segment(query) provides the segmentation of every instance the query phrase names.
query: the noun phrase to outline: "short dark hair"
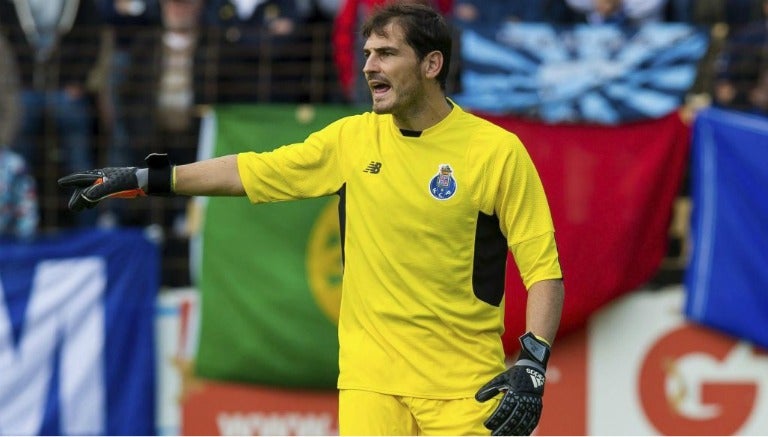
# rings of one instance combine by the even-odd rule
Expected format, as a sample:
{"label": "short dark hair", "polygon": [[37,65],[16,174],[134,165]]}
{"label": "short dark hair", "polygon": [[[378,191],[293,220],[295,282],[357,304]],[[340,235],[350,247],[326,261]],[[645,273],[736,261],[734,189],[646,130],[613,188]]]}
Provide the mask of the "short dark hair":
{"label": "short dark hair", "polygon": [[442,15],[429,6],[420,3],[412,2],[395,1],[378,7],[361,26],[361,33],[366,40],[373,34],[384,35],[384,29],[391,21],[397,21],[404,31],[406,43],[413,48],[420,61],[431,51],[438,51],[442,53],[444,61],[442,69],[438,74],[437,79],[442,89],[445,89],[451,59],[452,43],[452,36],[451,29]]}

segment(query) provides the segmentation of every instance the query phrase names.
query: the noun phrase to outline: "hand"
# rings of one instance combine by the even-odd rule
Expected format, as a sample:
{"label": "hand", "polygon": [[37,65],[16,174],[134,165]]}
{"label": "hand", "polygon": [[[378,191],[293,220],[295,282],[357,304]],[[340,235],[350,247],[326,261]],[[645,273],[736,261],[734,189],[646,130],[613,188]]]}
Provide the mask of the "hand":
{"label": "hand", "polygon": [[69,210],[78,211],[94,207],[102,200],[112,197],[132,198],[146,195],[139,184],[137,173],[139,169],[135,167],[112,167],[103,169],[89,170],[68,175],[57,180],[61,187],[74,187],[75,189],[68,204]]}
{"label": "hand", "polygon": [[520,355],[514,365],[494,378],[478,390],[475,397],[479,402],[484,402],[493,398],[500,393],[504,393],[500,404],[484,424],[491,431],[493,436],[506,435],[530,435],[538,424],[543,407],[542,398],[544,390],[546,365],[550,354],[549,346],[536,338],[533,334],[529,332],[519,338],[522,347]]}
{"label": "hand", "polygon": [[111,167],[84,171],[68,175],[58,180],[59,186],[76,188],[68,204],[69,210],[78,211],[95,207],[101,201],[108,198],[132,198],[149,195],[172,195],[172,168],[166,154],[150,154],[145,160],[149,168],[127,167]]}

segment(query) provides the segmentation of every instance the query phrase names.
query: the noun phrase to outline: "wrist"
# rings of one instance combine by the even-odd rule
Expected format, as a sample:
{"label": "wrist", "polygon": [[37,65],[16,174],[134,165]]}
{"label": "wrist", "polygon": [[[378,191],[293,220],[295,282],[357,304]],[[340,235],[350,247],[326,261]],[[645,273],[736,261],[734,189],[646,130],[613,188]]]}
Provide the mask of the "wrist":
{"label": "wrist", "polygon": [[550,354],[550,347],[547,341],[536,336],[531,332],[528,332],[519,338],[521,349],[520,353],[518,357],[518,362],[523,361],[529,361],[537,364],[542,367],[542,370],[546,370],[547,365]]}
{"label": "wrist", "polygon": [[146,193],[148,188],[148,168],[140,168],[136,170],[137,185],[140,189]]}
{"label": "wrist", "polygon": [[147,167],[146,188],[143,188],[148,195],[161,196],[171,196],[174,194],[173,190],[174,166],[171,165],[167,154],[151,153],[145,160]]}
{"label": "wrist", "polygon": [[172,166],[171,169],[171,192],[174,193],[176,192],[176,166]]}
{"label": "wrist", "polygon": [[551,348],[551,343],[545,338],[541,336],[534,334],[533,334],[536,339],[545,344],[546,344],[547,347]]}

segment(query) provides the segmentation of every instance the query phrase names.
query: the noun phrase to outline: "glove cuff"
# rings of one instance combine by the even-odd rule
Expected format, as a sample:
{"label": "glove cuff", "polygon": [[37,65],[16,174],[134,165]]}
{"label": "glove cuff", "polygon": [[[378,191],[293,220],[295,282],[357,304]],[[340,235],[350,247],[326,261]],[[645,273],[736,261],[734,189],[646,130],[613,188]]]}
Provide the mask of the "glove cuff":
{"label": "glove cuff", "polygon": [[156,196],[170,196],[174,195],[173,189],[173,168],[167,154],[151,153],[144,159],[148,167],[148,176],[146,194]]}
{"label": "glove cuff", "polygon": [[549,345],[538,339],[532,332],[528,332],[519,338],[521,346],[520,354],[518,357],[518,361],[524,360],[528,361],[532,361],[539,364],[545,371],[546,369],[550,353],[550,349]]}

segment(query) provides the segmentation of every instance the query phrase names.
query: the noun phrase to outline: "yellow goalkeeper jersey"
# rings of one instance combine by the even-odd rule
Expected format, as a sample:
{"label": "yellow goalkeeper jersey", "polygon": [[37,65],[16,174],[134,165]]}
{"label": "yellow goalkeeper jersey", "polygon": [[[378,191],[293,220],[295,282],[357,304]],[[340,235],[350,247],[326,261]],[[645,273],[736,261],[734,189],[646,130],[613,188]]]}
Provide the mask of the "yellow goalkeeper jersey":
{"label": "yellow goalkeeper jersey", "polygon": [[550,212],[540,179],[524,146],[515,135],[454,105],[448,117],[422,132],[400,131],[390,115],[367,113],[343,118],[310,135],[304,142],[283,146],[270,152],[238,154],[238,170],[250,202],[259,203],[339,194],[344,269],[338,332],[340,347],[338,388],[373,391],[388,394],[439,399],[472,397],[478,388],[505,368],[502,344],[506,258],[508,249],[512,251],[526,287],[540,280],[562,278]]}

